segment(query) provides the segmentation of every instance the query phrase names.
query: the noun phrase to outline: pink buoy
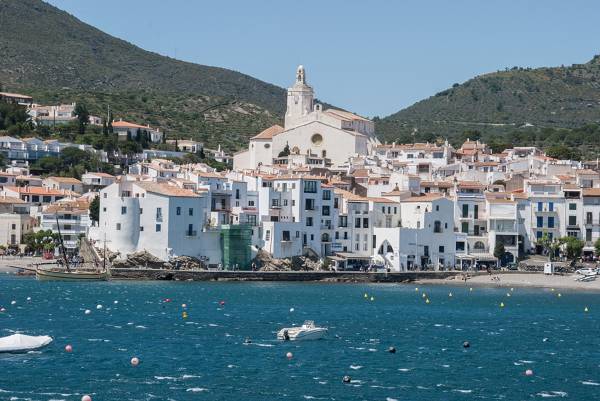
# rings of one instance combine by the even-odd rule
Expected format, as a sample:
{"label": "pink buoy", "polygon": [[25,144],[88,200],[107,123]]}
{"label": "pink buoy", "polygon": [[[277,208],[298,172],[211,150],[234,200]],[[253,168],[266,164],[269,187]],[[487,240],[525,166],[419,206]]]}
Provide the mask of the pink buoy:
{"label": "pink buoy", "polygon": [[138,358],[136,357],[131,358],[131,362],[130,360],[132,366],[136,366],[139,365],[139,361],[140,362]]}
{"label": "pink buoy", "polygon": [[286,356],[288,359],[292,359],[293,357],[293,356],[292,352],[287,352]]}
{"label": "pink buoy", "polygon": [[0,307],[0,312],[6,312],[6,310],[3,306],[1,309]]}
{"label": "pink buoy", "polygon": [[71,345],[69,344],[68,343],[65,347],[65,351],[69,353],[71,353],[73,349]]}
{"label": "pink buoy", "polygon": [[81,401],[92,401],[92,398],[88,395],[84,395],[83,397],[82,395]]}
{"label": "pink buoy", "polygon": [[219,303],[220,306],[224,306],[225,305],[225,301],[221,300]]}
{"label": "pink buoy", "polygon": [[533,371],[531,369],[527,369],[525,372],[526,377],[527,376],[531,376],[533,375]]}

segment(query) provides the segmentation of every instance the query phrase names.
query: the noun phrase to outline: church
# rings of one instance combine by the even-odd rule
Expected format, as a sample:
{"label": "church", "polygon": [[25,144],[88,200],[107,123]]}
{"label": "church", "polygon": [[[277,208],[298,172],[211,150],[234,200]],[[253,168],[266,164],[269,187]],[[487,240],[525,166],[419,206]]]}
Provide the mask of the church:
{"label": "church", "polygon": [[[312,87],[307,84],[304,66],[298,66],[295,83],[287,92],[287,107],[283,127],[276,125],[266,129],[250,139],[248,149],[234,154],[234,169],[254,169],[261,165],[288,164],[303,164],[320,165],[328,167],[342,165],[352,156],[371,154],[373,148],[381,143],[376,138],[372,121],[352,113],[334,109],[323,110],[322,105],[314,103],[314,92]],[[283,151],[289,149],[289,156]]]}

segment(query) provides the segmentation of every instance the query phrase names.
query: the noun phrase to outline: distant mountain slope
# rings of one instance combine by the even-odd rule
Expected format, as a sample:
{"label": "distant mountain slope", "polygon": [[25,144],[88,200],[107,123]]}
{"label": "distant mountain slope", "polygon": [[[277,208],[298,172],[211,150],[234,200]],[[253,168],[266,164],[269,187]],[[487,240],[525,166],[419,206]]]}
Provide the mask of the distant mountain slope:
{"label": "distant mountain slope", "polygon": [[141,49],[125,41],[113,37],[40,0],[0,0],[0,84],[6,91],[18,91],[33,95],[37,102],[81,102],[87,105],[92,114],[105,116],[109,104],[116,118],[128,118],[138,122],[159,125],[171,136],[192,137],[205,141],[207,146],[215,147],[220,144],[229,150],[240,149],[251,136],[271,125],[280,122],[285,106],[285,90],[235,71],[180,61]]}
{"label": "distant mountain slope", "polygon": [[587,124],[600,122],[600,56],[595,56],[589,63],[562,67],[528,69],[518,68],[482,75],[469,80],[462,84],[455,84],[450,88],[387,117],[377,121],[378,134],[385,140],[405,140],[415,137],[445,137],[454,138],[461,133],[468,130],[476,130],[488,135],[513,131],[525,126],[560,128],[575,128]]}

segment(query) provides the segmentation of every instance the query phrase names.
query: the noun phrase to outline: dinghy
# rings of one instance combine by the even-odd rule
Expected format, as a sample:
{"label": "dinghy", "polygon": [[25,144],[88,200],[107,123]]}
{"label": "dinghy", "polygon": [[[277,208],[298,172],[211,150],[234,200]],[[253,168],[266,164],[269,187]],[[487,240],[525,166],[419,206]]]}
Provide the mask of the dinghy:
{"label": "dinghy", "polygon": [[22,334],[14,334],[12,335],[0,338],[0,352],[24,352],[41,348],[47,345],[54,340],[48,336],[30,336]]}

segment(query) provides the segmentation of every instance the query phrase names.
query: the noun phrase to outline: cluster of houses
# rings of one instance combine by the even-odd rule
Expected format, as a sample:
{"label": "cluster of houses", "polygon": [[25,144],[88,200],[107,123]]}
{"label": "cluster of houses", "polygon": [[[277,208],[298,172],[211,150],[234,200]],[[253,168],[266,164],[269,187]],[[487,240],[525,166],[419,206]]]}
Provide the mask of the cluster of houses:
{"label": "cluster of houses", "polygon": [[[327,110],[316,104],[303,67],[298,68],[294,85],[289,89],[284,126],[272,126],[250,139],[248,149],[233,155],[233,170],[219,172],[205,164],[180,164],[155,156],[131,164],[126,172],[118,176],[88,172],[80,180],[58,177],[36,178],[14,168],[0,175],[0,223],[8,228],[0,230],[0,243],[17,246],[24,232],[39,229],[56,229],[59,224],[71,250],[76,251],[76,239],[82,235],[124,257],[133,252],[146,251],[163,260],[185,255],[200,258],[211,266],[235,264],[247,269],[253,256],[262,251],[277,259],[310,254],[340,269],[356,269],[376,265],[395,271],[426,269],[478,268],[508,264],[533,253],[542,253],[540,238],[576,237],[584,242],[584,253],[594,254],[594,244],[600,237],[600,163],[552,159],[535,147],[515,147],[496,154],[483,142],[468,140],[456,149],[447,142],[402,144],[380,142],[375,135],[373,122],[349,112],[331,109]],[[99,221],[93,222],[89,214],[89,202],[98,195],[100,202]],[[502,255],[494,254],[498,244],[502,244]]]}

